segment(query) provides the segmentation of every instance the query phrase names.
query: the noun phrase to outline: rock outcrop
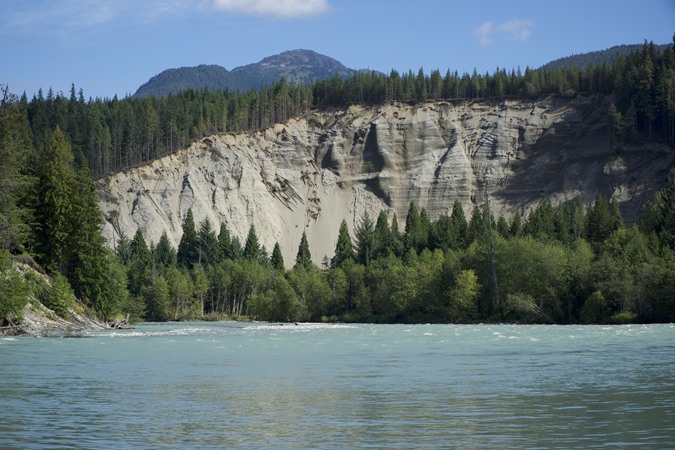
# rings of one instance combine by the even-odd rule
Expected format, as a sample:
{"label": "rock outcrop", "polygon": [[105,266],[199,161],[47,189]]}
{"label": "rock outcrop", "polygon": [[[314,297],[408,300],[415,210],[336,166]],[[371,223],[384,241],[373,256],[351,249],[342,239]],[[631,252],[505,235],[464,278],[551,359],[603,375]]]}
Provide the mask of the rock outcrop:
{"label": "rock outcrop", "polygon": [[376,107],[352,106],[345,110],[317,111],[258,132],[218,135],[205,138],[172,155],[100,180],[101,207],[107,219],[104,232],[111,246],[123,231],[130,238],[139,227],[148,242],[156,242],[165,231],[176,246],[182,233],[181,224],[190,207],[198,224],[207,217],[217,230],[221,222],[226,224],[230,232],[244,240],[250,224],[255,226],[261,243],[270,251],[276,240],[280,243],[287,265],[291,265],[303,231],[306,231],[315,263],[332,256],[341,220],[345,218],[353,231],[365,211],[374,217],[383,209],[397,216],[402,227],[410,201],[426,209],[431,219],[450,212],[455,199],[462,203],[468,216],[473,205],[482,204],[486,188],[494,211],[506,215],[523,214],[547,196],[555,202],[580,197],[588,204],[598,193],[617,198],[628,221],[633,221],[650,194],[665,182],[667,171],[673,164],[675,151],[655,144],[617,149],[612,143],[603,98],[565,100],[552,98],[529,102],[511,100],[463,102],[436,101],[413,104],[394,103]]}

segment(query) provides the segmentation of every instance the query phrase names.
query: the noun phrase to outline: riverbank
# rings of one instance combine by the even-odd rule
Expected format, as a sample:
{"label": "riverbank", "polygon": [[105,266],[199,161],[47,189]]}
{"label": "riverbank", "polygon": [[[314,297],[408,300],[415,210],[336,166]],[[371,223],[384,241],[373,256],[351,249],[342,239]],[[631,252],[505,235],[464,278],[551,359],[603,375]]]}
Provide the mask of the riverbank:
{"label": "riverbank", "polygon": [[23,317],[20,323],[0,328],[0,335],[7,336],[30,336],[37,337],[60,336],[76,336],[80,335],[85,331],[111,329],[110,325],[103,321],[85,316],[70,308],[67,318],[60,317],[56,313],[37,302],[28,302],[25,307],[23,313]]}

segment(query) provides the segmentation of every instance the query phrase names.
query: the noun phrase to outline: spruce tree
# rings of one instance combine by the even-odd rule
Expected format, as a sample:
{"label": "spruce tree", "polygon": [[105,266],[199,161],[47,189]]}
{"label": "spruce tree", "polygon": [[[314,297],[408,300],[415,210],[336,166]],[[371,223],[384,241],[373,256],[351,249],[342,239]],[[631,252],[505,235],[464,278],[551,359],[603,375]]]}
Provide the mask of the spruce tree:
{"label": "spruce tree", "polygon": [[373,261],[373,253],[375,245],[374,225],[367,211],[364,211],[361,221],[355,231],[357,260],[360,263],[367,266]]}
{"label": "spruce tree", "polygon": [[178,264],[183,267],[191,268],[198,263],[199,257],[199,241],[191,208],[188,210],[182,226],[183,233],[177,251],[177,256]]}
{"label": "spruce tree", "polygon": [[342,263],[348,260],[352,260],[354,256],[352,242],[346,221],[343,219],[340,226],[334,257],[332,263],[332,267],[338,267],[342,265]]}
{"label": "spruce tree", "polygon": [[275,243],[271,257],[271,264],[274,269],[281,271],[285,271],[283,256],[278,242]]}
{"label": "spruce tree", "polygon": [[258,241],[257,235],[255,229],[252,224],[249,229],[249,230],[243,252],[243,257],[246,259],[256,261],[259,259],[260,253],[260,247]]}
{"label": "spruce tree", "polygon": [[391,231],[389,227],[387,213],[383,210],[381,210],[378,216],[374,230],[375,244],[373,255],[374,258],[379,258],[388,256],[389,254],[393,252]]}
{"label": "spruce tree", "polygon": [[214,231],[208,218],[204,218],[206,219],[200,224],[200,228],[198,234],[198,261],[201,266],[205,267],[216,263],[218,259],[219,249],[218,239]]}
{"label": "spruce tree", "polygon": [[95,184],[88,169],[84,167],[77,172],[75,195],[73,202],[73,207],[71,243],[73,270],[71,278],[71,283],[76,295],[95,310],[100,317],[106,318],[115,311],[117,299],[111,295],[109,282],[108,278],[110,274],[110,262],[101,229],[103,224],[103,216],[98,204],[98,198]]}
{"label": "spruce tree", "polygon": [[36,235],[38,260],[48,271],[57,272],[69,277],[71,270],[71,245],[73,205],[75,180],[76,176],[71,164],[73,160],[73,154],[64,134],[57,125],[51,134],[39,172],[38,191],[38,201],[36,209],[36,218],[37,226]]}
{"label": "spruce tree", "polygon": [[155,248],[154,247],[153,257],[156,263],[161,266],[166,268],[175,266],[177,263],[177,254],[176,250],[172,245],[169,240],[167,233],[164,231],[161,236]]}
{"label": "spruce tree", "polygon": [[301,239],[296,257],[296,262],[294,268],[305,268],[309,267],[312,263],[311,259],[311,255],[306,234],[303,230],[303,232]]}
{"label": "spruce tree", "polygon": [[234,259],[232,251],[232,244],[230,234],[225,223],[221,222],[220,229],[218,236],[218,260],[219,262],[225,259]]}
{"label": "spruce tree", "polygon": [[467,240],[468,226],[463,208],[459,200],[455,200],[450,218],[452,225],[452,233],[453,237],[452,248],[457,249],[466,247],[469,243]]}

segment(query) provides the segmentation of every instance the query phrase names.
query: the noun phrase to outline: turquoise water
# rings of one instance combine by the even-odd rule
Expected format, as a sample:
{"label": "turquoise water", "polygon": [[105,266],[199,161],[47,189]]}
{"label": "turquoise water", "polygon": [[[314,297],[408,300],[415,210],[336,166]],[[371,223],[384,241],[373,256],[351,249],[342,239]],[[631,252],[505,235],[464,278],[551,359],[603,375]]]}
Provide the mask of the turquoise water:
{"label": "turquoise water", "polygon": [[354,448],[672,448],[675,444],[675,325],[623,326],[400,325],[292,325],[224,323],[148,324],[133,330],[90,333],[87,338],[0,338],[0,449],[48,448]]}

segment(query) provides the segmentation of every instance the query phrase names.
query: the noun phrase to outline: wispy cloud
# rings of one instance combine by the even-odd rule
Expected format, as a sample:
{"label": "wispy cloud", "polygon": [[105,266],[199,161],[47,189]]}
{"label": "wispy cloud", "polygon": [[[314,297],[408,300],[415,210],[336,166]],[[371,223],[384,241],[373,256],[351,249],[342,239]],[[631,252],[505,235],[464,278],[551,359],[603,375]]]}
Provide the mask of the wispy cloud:
{"label": "wispy cloud", "polygon": [[219,10],[265,16],[269,16],[289,19],[294,18],[313,16],[322,14],[328,11],[330,7],[327,0],[213,0],[213,7]]}
{"label": "wispy cloud", "polygon": [[145,0],[141,1],[123,0],[37,0],[33,2],[15,2],[3,11],[3,15],[0,19],[0,25],[7,30],[30,31],[34,32],[39,31],[45,32],[69,29],[85,29],[120,21],[141,23],[153,20],[159,17],[198,9],[198,0]]}
{"label": "wispy cloud", "polygon": [[534,23],[530,20],[515,19],[499,25],[497,28],[498,31],[505,34],[510,41],[526,41],[530,37],[532,33],[531,29],[534,27]]}
{"label": "wispy cloud", "polygon": [[532,30],[534,23],[528,19],[514,19],[507,22],[495,25],[492,21],[486,21],[481,25],[473,29],[473,35],[477,37],[481,45],[486,46],[491,46],[495,39],[503,39],[509,41],[527,41],[532,34]]}
{"label": "wispy cloud", "polygon": [[492,45],[492,41],[491,36],[493,32],[493,22],[489,21],[479,26],[474,28],[473,32],[474,36],[478,37],[479,40],[482,46],[488,46]]}

